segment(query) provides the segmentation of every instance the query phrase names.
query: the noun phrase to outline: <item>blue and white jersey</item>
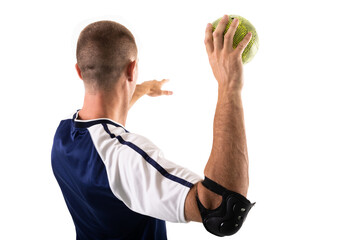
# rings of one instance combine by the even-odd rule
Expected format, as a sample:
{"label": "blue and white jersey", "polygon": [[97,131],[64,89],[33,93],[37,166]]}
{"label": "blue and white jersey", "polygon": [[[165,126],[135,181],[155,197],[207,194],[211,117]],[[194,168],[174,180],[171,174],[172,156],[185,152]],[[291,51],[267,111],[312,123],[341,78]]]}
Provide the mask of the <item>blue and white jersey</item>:
{"label": "blue and white jersey", "polygon": [[53,171],[62,191],[65,201],[75,224],[77,239],[107,239],[111,240],[130,239],[166,239],[166,229],[164,220],[174,222],[186,222],[184,214],[185,199],[191,187],[201,179],[198,175],[167,160],[160,149],[144,137],[127,131],[123,126],[109,119],[77,120],[78,111],[71,117],[61,121],[57,129],[54,139],[51,158]]}

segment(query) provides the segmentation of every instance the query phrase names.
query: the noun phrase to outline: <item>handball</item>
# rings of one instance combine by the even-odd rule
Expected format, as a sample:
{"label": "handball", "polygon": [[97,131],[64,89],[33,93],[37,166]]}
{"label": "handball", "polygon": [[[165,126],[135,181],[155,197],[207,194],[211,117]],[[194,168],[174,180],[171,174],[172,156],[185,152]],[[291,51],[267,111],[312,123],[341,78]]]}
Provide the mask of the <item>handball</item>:
{"label": "handball", "polygon": [[[235,18],[239,19],[239,23],[234,36],[233,43],[233,48],[236,48],[237,46],[249,31],[252,33],[252,37],[246,48],[244,50],[242,54],[242,60],[243,64],[245,64],[251,61],[256,54],[258,50],[259,46],[259,41],[257,33],[255,28],[249,21],[242,17],[237,15],[229,15],[229,20],[227,24],[224,32],[224,36],[228,30],[230,26],[230,25]],[[215,21],[212,24],[213,31],[215,30],[217,26],[221,19],[222,18],[220,18]]]}

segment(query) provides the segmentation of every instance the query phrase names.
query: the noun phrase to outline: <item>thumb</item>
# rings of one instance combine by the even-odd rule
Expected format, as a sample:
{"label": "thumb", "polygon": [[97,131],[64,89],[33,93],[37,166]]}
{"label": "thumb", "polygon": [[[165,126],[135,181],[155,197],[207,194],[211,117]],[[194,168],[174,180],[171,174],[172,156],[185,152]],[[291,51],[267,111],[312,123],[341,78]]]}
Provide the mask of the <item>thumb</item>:
{"label": "thumb", "polygon": [[169,82],[169,79],[162,79],[160,82],[160,84],[161,86],[166,83]]}

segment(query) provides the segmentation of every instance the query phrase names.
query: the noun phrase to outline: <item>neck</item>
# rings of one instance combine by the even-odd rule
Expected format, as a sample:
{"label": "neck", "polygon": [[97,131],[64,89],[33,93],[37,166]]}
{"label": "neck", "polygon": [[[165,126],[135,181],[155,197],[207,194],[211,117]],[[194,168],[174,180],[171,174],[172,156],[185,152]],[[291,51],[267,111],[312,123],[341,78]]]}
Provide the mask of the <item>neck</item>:
{"label": "neck", "polygon": [[120,93],[115,91],[109,92],[98,91],[94,92],[85,91],[84,103],[83,107],[79,112],[79,118],[82,120],[88,120],[100,118],[107,118],[115,121],[125,126],[129,105],[129,97],[125,91]]}

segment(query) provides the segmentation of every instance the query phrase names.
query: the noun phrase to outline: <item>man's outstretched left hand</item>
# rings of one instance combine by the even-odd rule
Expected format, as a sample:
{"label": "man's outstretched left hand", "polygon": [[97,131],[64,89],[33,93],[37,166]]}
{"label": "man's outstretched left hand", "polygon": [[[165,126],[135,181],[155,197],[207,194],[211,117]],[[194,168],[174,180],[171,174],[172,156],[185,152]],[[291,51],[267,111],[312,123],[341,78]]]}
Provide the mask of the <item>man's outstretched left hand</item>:
{"label": "man's outstretched left hand", "polygon": [[160,81],[154,80],[146,81],[142,83],[137,85],[133,95],[130,103],[129,108],[131,108],[134,103],[140,98],[145,95],[152,96],[150,97],[155,97],[165,95],[171,95],[174,93],[171,91],[167,90],[163,90],[161,89],[163,85],[164,84],[170,81],[168,80],[170,79],[164,79]]}
{"label": "man's outstretched left hand", "polygon": [[168,80],[170,79],[164,79],[160,81],[154,80],[146,81],[137,86],[136,89],[139,87],[143,87],[145,90],[147,95],[153,97],[155,97],[165,95],[172,95],[173,93],[172,91],[164,90],[161,89],[163,85],[164,84],[170,81]]}

